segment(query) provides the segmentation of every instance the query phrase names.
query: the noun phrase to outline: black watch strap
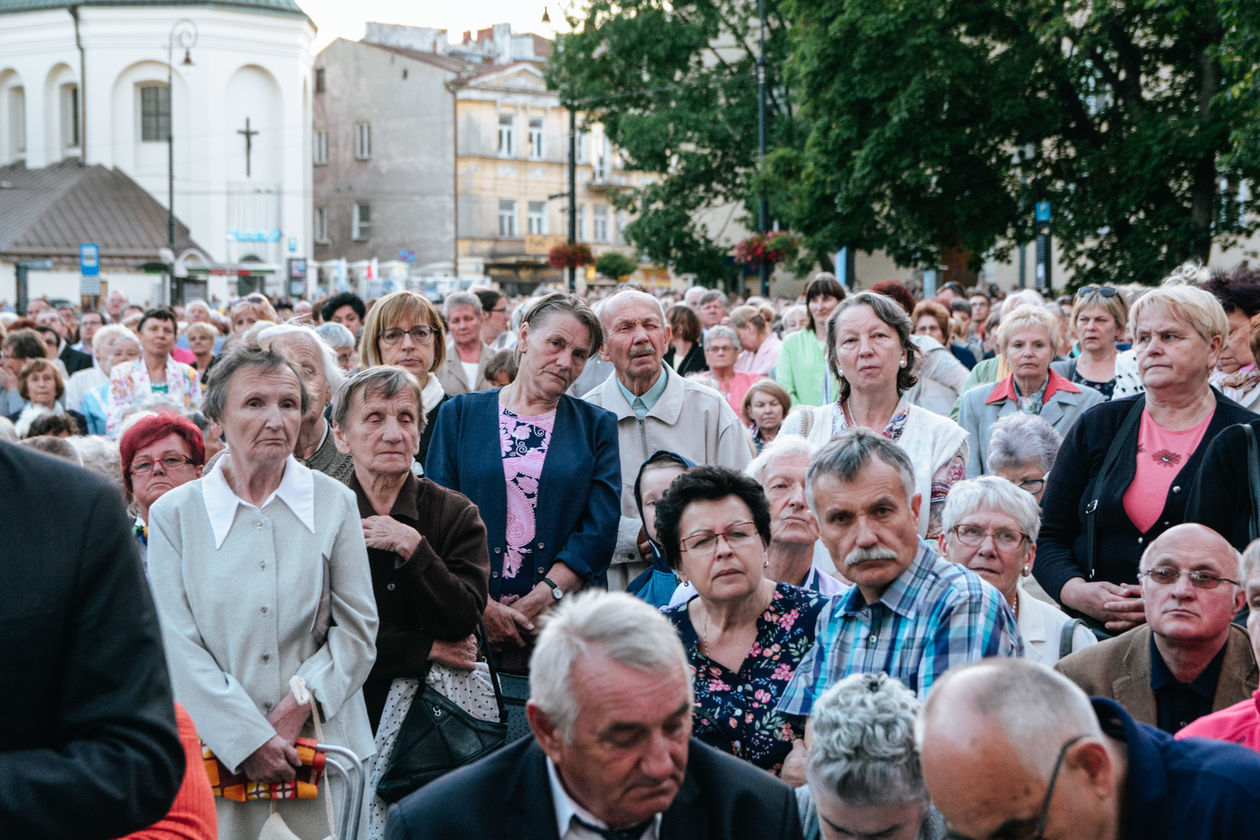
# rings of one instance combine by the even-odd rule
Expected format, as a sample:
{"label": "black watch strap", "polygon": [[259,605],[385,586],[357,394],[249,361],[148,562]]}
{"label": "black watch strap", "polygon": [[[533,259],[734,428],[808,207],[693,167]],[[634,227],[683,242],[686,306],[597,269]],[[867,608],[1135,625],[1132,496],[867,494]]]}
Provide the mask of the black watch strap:
{"label": "black watch strap", "polygon": [[551,579],[548,577],[543,577],[541,581],[550,588],[553,598],[558,601],[561,600],[565,593],[563,589]]}

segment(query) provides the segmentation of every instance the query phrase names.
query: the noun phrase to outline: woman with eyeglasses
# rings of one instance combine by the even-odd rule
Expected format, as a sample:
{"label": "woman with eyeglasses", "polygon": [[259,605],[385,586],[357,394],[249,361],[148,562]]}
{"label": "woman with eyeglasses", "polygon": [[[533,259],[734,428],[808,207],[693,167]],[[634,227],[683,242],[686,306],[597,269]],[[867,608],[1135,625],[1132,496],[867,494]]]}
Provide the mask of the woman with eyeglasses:
{"label": "woman with eyeglasses", "polygon": [[942,555],[949,561],[970,569],[998,589],[1016,616],[1025,645],[1025,657],[1051,666],[1062,657],[1095,642],[1096,638],[1082,621],[1074,620],[1057,608],[1025,592],[1023,580],[1030,578],[1035,559],[1040,525],[1038,504],[1030,494],[1000,476],[985,476],[961,482],[954,486],[946,503],[943,516],[945,532],[939,540]]}
{"label": "woman with eyeglasses", "polygon": [[[1066,609],[1112,634],[1143,624],[1145,617],[1137,576],[1140,555],[1154,538],[1187,519],[1187,501],[1200,490],[1225,492],[1249,485],[1230,482],[1229,474],[1216,469],[1200,474],[1210,442],[1230,425],[1255,420],[1256,415],[1219,394],[1208,383],[1229,328],[1224,308],[1212,294],[1191,285],[1168,285],[1151,290],[1133,304],[1130,311],[1130,328],[1145,394],[1108,401],[1085,412],[1067,432],[1044,491],[1042,527],[1035,576],[1047,593]],[[1232,474],[1246,481],[1245,450],[1237,448],[1227,452],[1240,466]]]}
{"label": "woman with eyeglasses", "polygon": [[168,413],[143,417],[128,428],[119,441],[119,450],[123,483],[136,515],[133,530],[139,543],[142,561],[147,560],[149,510],[152,504],[169,491],[201,476],[206,458],[204,439],[201,432],[192,421],[182,416]]}
{"label": "woman with eyeglasses", "polygon": [[737,414],[741,412],[744,397],[750,386],[761,378],[760,374],[735,369],[735,364],[741,353],[740,340],[735,330],[728,326],[716,325],[705,333],[704,354],[708,369],[708,374],[697,374],[692,377],[722,393]]}
{"label": "woman with eyeglasses", "polygon": [[989,442],[987,460],[991,473],[1006,479],[1032,495],[1040,503],[1044,492],[1045,480],[1053,466],[1062,442],[1062,435],[1043,419],[1036,415],[1017,413],[1000,418],[993,426]]}
{"label": "woman with eyeglasses", "polygon": [[400,290],[380,298],[369,311],[363,325],[360,347],[363,369],[384,365],[398,366],[412,374],[421,386],[421,400],[426,422],[415,458],[418,468],[412,471],[420,474],[424,472],[438,410],[448,397],[434,372],[442,366],[446,358],[445,332],[439,312],[424,296],[414,291]]}
{"label": "woman with eyeglasses", "polygon": [[[779,712],[776,706],[806,652],[813,646],[818,614],[829,601],[818,593],[774,581],[764,575],[771,532],[769,504],[760,485],[752,478],[724,468],[701,466],[679,475],[656,504],[656,532],[668,562],[684,583],[690,582],[698,593],[689,602],[664,610],[681,637],[694,675],[693,737],[778,775],[804,735],[804,718]],[[796,785],[805,781],[799,777],[784,779]]]}
{"label": "woman with eyeglasses", "polygon": [[439,411],[426,465],[429,479],[464,494],[475,503],[486,526],[490,557],[489,599],[484,615],[487,634],[503,671],[526,674],[540,617],[570,593],[588,585],[604,585],[615,546],[620,515],[620,457],[615,414],[566,393],[603,342],[603,330],[597,317],[585,303],[571,294],[553,293],[538,298],[524,314],[518,333],[519,371],[512,383],[499,389],[456,395]]}
{"label": "woman with eyeglasses", "polygon": [[[1052,363],[1050,368],[1070,382],[1091,388],[1108,400],[1113,398],[1121,371],[1117,369],[1118,344],[1123,337],[1128,317],[1128,304],[1123,294],[1115,287],[1089,285],[1079,289],[1074,298],[1070,320],[1081,354],[1072,359]],[[1140,381],[1132,381],[1123,389],[1128,393],[1135,393],[1141,390]],[[1134,379],[1131,373],[1127,379]]]}

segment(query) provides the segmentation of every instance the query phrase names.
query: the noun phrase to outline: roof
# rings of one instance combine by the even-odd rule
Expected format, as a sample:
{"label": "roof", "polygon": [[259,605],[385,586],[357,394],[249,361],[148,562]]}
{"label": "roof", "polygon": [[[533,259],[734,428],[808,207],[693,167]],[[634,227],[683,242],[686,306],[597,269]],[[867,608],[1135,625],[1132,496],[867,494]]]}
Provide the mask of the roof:
{"label": "roof", "polygon": [[364,45],[379,49],[435,66],[453,73],[462,73],[476,65],[461,58],[402,47],[367,41],[360,41]]}
{"label": "roof", "polygon": [[51,0],[0,0],[0,14],[64,8],[68,9],[73,6],[88,7],[144,7],[149,6],[172,7],[203,7],[235,9],[298,17],[308,17],[294,0],[77,0],[73,2],[55,2]]}
{"label": "roof", "polygon": [[[23,258],[78,258],[80,243],[93,242],[99,245],[101,261],[122,261],[153,260],[161,248],[167,247],[167,210],[122,171],[98,165],[84,166],[75,158],[40,169],[27,169],[23,162],[0,167],[0,256]],[[198,246],[191,241],[187,227],[176,218],[175,233],[175,252]]]}

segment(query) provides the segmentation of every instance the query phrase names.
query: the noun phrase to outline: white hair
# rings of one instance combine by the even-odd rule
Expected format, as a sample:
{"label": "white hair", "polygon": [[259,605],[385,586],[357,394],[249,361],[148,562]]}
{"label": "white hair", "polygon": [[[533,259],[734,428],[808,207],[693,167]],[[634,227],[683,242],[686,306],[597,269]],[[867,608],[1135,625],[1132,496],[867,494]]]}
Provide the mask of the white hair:
{"label": "white hair", "polygon": [[1260,538],[1247,546],[1245,550],[1242,554],[1239,566],[1239,580],[1245,590],[1247,581],[1256,570],[1260,568]]}
{"label": "white hair", "polygon": [[6,441],[12,443],[16,443],[19,439],[14,424],[8,417],[0,416],[0,440]]}
{"label": "white hair", "polygon": [[791,434],[779,434],[774,440],[767,444],[745,469],[745,473],[761,484],[772,463],[782,457],[803,456],[811,460],[818,450],[818,446],[801,435]]}
{"label": "white hair", "polygon": [[1027,289],[1014,292],[1004,298],[998,310],[1000,319],[1004,320],[1007,314],[1014,309],[1023,305],[1030,305],[1044,307],[1046,301],[1039,293],[1033,290]]}
{"label": "white hair", "polygon": [[715,325],[704,332],[704,337],[706,348],[711,340],[724,338],[730,341],[735,351],[738,352],[743,348],[735,330],[728,326],[722,325]]}
{"label": "white hair", "polygon": [[1044,475],[1052,469],[1062,442],[1062,435],[1041,416],[1017,412],[998,419],[992,426],[986,461],[990,470],[994,472],[1033,463]]}
{"label": "white hair", "polygon": [[956,483],[949,492],[942,514],[942,531],[948,535],[963,520],[982,508],[1005,513],[1015,519],[1018,529],[1029,538],[1027,545],[1035,544],[1039,536],[1040,522],[1040,510],[1035,497],[1003,477],[991,475],[986,475]]}
{"label": "white hair", "polygon": [[256,346],[271,346],[278,341],[284,342],[296,338],[308,342],[308,346],[313,348],[320,358],[329,394],[336,393],[345,380],[345,375],[338,363],[336,353],[328,343],[322,340],[314,328],[305,325],[289,324],[268,324],[260,330],[252,329],[246,334],[251,336]]}
{"label": "white hair", "polygon": [[93,336],[91,348],[94,356],[98,356],[104,352],[106,345],[111,345],[120,338],[136,339],[134,333],[122,325],[116,324],[109,324],[99,328]]}
{"label": "white hair", "polygon": [[83,466],[95,472],[110,481],[121,493],[125,492],[121,471],[121,461],[118,443],[102,436],[78,436],[69,439],[78,452]]}
{"label": "white hair", "polygon": [[598,653],[623,666],[652,674],[666,674],[674,670],[684,674],[687,680],[689,696],[692,696],[692,676],[685,649],[672,625],[660,612],[641,600],[623,592],[609,592],[599,589],[586,591],[565,599],[545,620],[530,662],[530,700],[560,732],[566,741],[571,741],[579,710],[572,686],[572,670],[584,655]]}

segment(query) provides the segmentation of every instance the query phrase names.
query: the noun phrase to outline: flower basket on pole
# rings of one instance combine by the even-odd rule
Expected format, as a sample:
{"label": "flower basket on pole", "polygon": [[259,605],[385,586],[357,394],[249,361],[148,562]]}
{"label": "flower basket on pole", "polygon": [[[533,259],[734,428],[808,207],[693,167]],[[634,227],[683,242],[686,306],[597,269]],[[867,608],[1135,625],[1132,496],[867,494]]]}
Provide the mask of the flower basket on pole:
{"label": "flower basket on pole", "polygon": [[594,263],[594,258],[589,245],[579,243],[572,246],[566,243],[562,243],[553,247],[549,252],[548,261],[551,266],[558,269],[576,268]]}
{"label": "flower basket on pole", "polygon": [[789,231],[771,231],[764,234],[758,233],[750,236],[736,244],[734,250],[734,259],[738,263],[747,265],[754,269],[759,269],[764,263],[772,268],[777,263],[794,261],[799,253],[799,240],[796,234]]}

